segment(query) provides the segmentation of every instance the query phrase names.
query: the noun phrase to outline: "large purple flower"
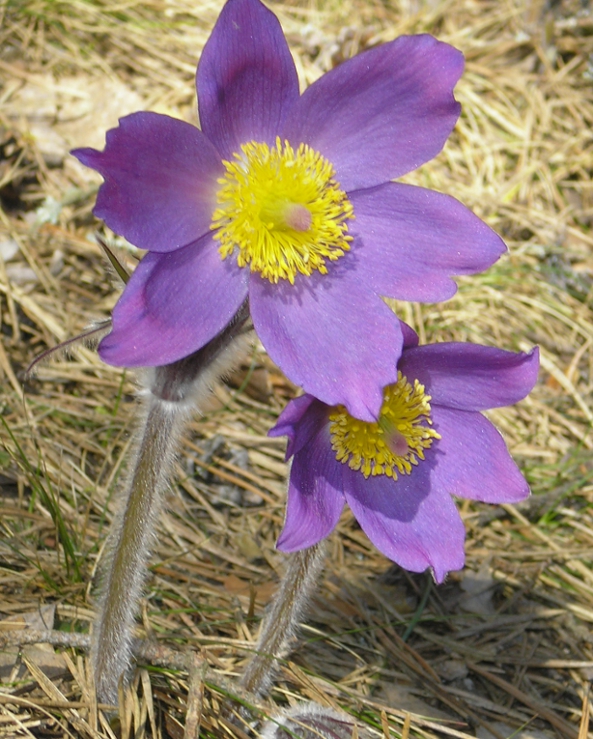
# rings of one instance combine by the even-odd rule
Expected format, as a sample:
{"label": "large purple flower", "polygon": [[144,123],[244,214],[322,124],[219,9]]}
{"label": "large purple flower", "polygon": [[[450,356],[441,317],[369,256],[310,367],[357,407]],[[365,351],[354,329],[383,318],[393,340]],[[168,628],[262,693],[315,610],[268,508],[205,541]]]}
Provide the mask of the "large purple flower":
{"label": "large purple flower", "polygon": [[299,95],[296,70],[277,18],[257,0],[228,0],[204,49],[196,75],[201,129],[166,116],[145,112],[121,118],[119,127],[108,132],[105,150],[77,149],[74,156],[104,177],[94,213],[137,246],[148,251],[131,278],[113,313],[113,330],[99,345],[103,360],[121,366],[163,365],[193,353],[220,332],[248,297],[254,326],[267,352],[293,381],[329,404],[344,404],[353,414],[370,421],[378,415],[382,400],[382,387],[392,381],[403,343],[399,323],[381,296],[414,301],[437,301],[449,298],[457,289],[450,276],[480,272],[498,259],[505,246],[492,230],[453,198],[426,189],[390,182],[431,159],[441,150],[461,111],[452,90],[464,67],[461,52],[427,35],[403,37],[361,54],[328,73]]}
{"label": "large purple flower", "polygon": [[513,503],[529,495],[529,487],[513,461],[499,432],[479,411],[514,403],[526,396],[536,382],[539,361],[537,348],[527,354],[503,351],[496,348],[460,343],[446,343],[417,346],[417,339],[410,334],[398,365],[398,382],[386,388],[379,422],[369,423],[352,418],[343,407],[329,406],[306,394],[290,402],[269,435],[289,435],[287,457],[293,456],[285,525],[278,542],[278,549],[291,552],[313,545],[334,530],[346,501],[366,534],[379,550],[406,569],[420,572],[430,567],[439,583],[450,570],[460,569],[464,563],[464,527],[451,495],[492,503]]}

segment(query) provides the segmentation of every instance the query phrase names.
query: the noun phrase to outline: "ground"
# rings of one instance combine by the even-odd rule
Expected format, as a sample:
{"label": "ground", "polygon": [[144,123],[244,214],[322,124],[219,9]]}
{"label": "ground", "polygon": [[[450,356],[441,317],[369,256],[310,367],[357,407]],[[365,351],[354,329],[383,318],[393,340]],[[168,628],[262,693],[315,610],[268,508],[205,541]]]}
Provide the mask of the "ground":
{"label": "ground", "polygon": [[[95,702],[83,641],[93,617],[94,577],[130,442],[136,405],[133,375],[102,364],[92,348],[77,348],[65,357],[50,355],[27,380],[26,368],[35,357],[108,316],[121,290],[95,239],[101,233],[131,269],[138,257],[91,215],[99,180],[67,154],[75,146],[103,146],[104,132],[124,114],[144,108],[197,122],[193,77],[197,59],[222,4],[217,0],[73,0],[4,0],[0,2],[0,498],[2,537],[0,544],[0,736],[12,737],[246,737],[250,728],[230,725],[220,709],[254,646],[260,621],[286,563],[274,545],[282,523],[286,475],[284,441],[265,434],[294,389],[257,346],[240,371],[217,390],[207,414],[190,423],[154,551],[137,633],[153,646],[139,661],[134,685],[122,693],[118,715]],[[450,193],[472,208],[503,236],[510,251],[485,275],[459,280],[459,294],[445,304],[399,307],[424,340],[470,340],[516,350],[540,345],[542,365],[538,386],[523,403],[491,414],[532,487],[532,497],[521,505],[495,507],[458,501],[467,529],[467,567],[436,587],[429,574],[412,575],[391,564],[373,548],[348,512],[330,539],[325,569],[309,616],[270,696],[257,704],[262,716],[305,699],[342,708],[360,719],[374,737],[588,737],[588,685],[593,676],[593,475],[591,422],[593,418],[593,188],[593,14],[588,2],[521,0],[298,0],[270,5],[284,25],[303,87],[351,55],[405,33],[429,32],[463,50],[468,64],[456,91],[464,114],[441,155],[405,180]],[[24,628],[57,632],[56,644],[23,644]]]}

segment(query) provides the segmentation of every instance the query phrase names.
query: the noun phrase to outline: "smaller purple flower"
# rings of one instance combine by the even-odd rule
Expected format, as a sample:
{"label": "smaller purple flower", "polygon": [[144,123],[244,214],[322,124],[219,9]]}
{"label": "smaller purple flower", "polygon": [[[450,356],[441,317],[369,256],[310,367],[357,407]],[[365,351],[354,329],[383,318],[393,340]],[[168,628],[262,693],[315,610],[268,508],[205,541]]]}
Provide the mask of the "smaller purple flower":
{"label": "smaller purple flower", "polygon": [[313,545],[333,531],[346,501],[365,533],[382,553],[408,570],[419,572],[431,567],[437,582],[442,582],[448,571],[463,568],[465,530],[451,495],[491,503],[514,503],[530,495],[528,485],[511,457],[499,432],[480,411],[516,403],[528,394],[536,382],[539,364],[538,348],[521,354],[484,346],[455,342],[417,346],[417,337],[409,329],[403,330],[407,345],[398,364],[398,382],[385,388],[379,421],[372,423],[353,418],[343,406],[328,406],[310,395],[303,395],[290,402],[269,435],[289,437],[287,457],[292,459],[285,524],[277,548],[290,552]]}

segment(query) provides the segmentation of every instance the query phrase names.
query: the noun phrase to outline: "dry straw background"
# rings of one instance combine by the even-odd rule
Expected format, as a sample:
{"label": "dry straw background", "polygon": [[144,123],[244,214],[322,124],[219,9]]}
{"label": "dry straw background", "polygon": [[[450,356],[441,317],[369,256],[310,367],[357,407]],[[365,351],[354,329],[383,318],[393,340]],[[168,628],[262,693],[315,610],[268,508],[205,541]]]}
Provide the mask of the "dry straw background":
{"label": "dry straw background", "polygon": [[[93,614],[93,580],[130,441],[135,406],[132,376],[102,364],[90,348],[45,363],[23,389],[25,367],[36,355],[83,330],[90,321],[107,317],[121,289],[109,272],[94,235],[105,231],[91,214],[99,179],[67,155],[72,146],[103,146],[104,132],[126,113],[147,108],[196,122],[194,80],[195,63],[222,4],[217,0],[5,0],[0,3],[0,508],[0,737],[164,737],[257,737],[257,727],[233,727],[220,711],[254,644],[262,615],[284,567],[284,557],[273,548],[282,520],[286,472],[282,442],[265,436],[286,399],[295,392],[258,348],[232,380],[218,389],[207,415],[191,424],[183,446],[169,508],[160,525],[137,634],[148,639],[131,690],[122,692],[118,714],[96,704],[83,646]],[[588,734],[588,685],[593,676],[593,475],[591,422],[593,418],[593,189],[593,13],[587,0],[294,0],[272,6],[285,27],[303,86],[348,57],[404,33],[430,32],[464,50],[468,68],[456,91],[464,114],[441,156],[406,179],[453,194],[485,218],[507,241],[510,253],[485,275],[460,281],[459,295],[445,304],[400,307],[424,340],[464,339],[520,350],[539,343],[542,353],[541,383],[520,406],[492,413],[533,488],[532,498],[519,506],[494,507],[459,501],[467,532],[467,568],[436,588],[428,575],[409,575],[376,553],[348,513],[329,542],[329,556],[312,611],[269,699],[258,704],[261,716],[304,699],[343,708],[365,724],[373,737],[586,738]],[[54,645],[38,643],[39,630],[52,629]],[[122,247],[120,257],[132,268],[136,255]]]}

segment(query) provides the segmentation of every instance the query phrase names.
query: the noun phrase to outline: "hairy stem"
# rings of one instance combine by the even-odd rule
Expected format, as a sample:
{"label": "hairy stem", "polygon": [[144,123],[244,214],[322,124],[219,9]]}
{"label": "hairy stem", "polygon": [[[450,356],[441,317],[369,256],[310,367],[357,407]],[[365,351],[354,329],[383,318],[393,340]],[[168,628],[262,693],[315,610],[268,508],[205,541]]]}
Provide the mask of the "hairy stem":
{"label": "hairy stem", "polygon": [[99,615],[93,634],[91,654],[98,696],[101,701],[116,703],[118,681],[128,668],[131,657],[131,639],[137,604],[145,578],[146,562],[149,555],[154,526],[162,507],[167,488],[168,473],[185,415],[165,407],[161,401],[150,397],[143,431],[138,444],[138,456],[131,477],[128,494],[123,513],[117,517],[108,542],[111,552],[99,607]]}
{"label": "hairy stem", "polygon": [[222,332],[198,352],[172,364],[146,371],[143,394],[143,410],[135,451],[136,455],[124,493],[121,508],[117,513],[107,541],[106,558],[102,574],[102,590],[98,605],[98,615],[91,639],[91,656],[98,698],[101,702],[117,704],[119,679],[126,678],[132,656],[134,621],[146,574],[146,565],[154,536],[154,530],[166,496],[170,472],[176,456],[179,439],[191,414],[200,407],[221,375],[235,364],[238,356],[244,349],[245,326],[249,313],[246,303]]}
{"label": "hairy stem", "polygon": [[268,691],[277,667],[277,660],[287,653],[290,639],[294,636],[300,619],[307,607],[323,565],[324,560],[325,546],[323,542],[304,550],[291,554],[289,558],[288,568],[282,580],[278,591],[265,618],[255,654],[249,662],[240,685],[251,693],[262,696]]}

